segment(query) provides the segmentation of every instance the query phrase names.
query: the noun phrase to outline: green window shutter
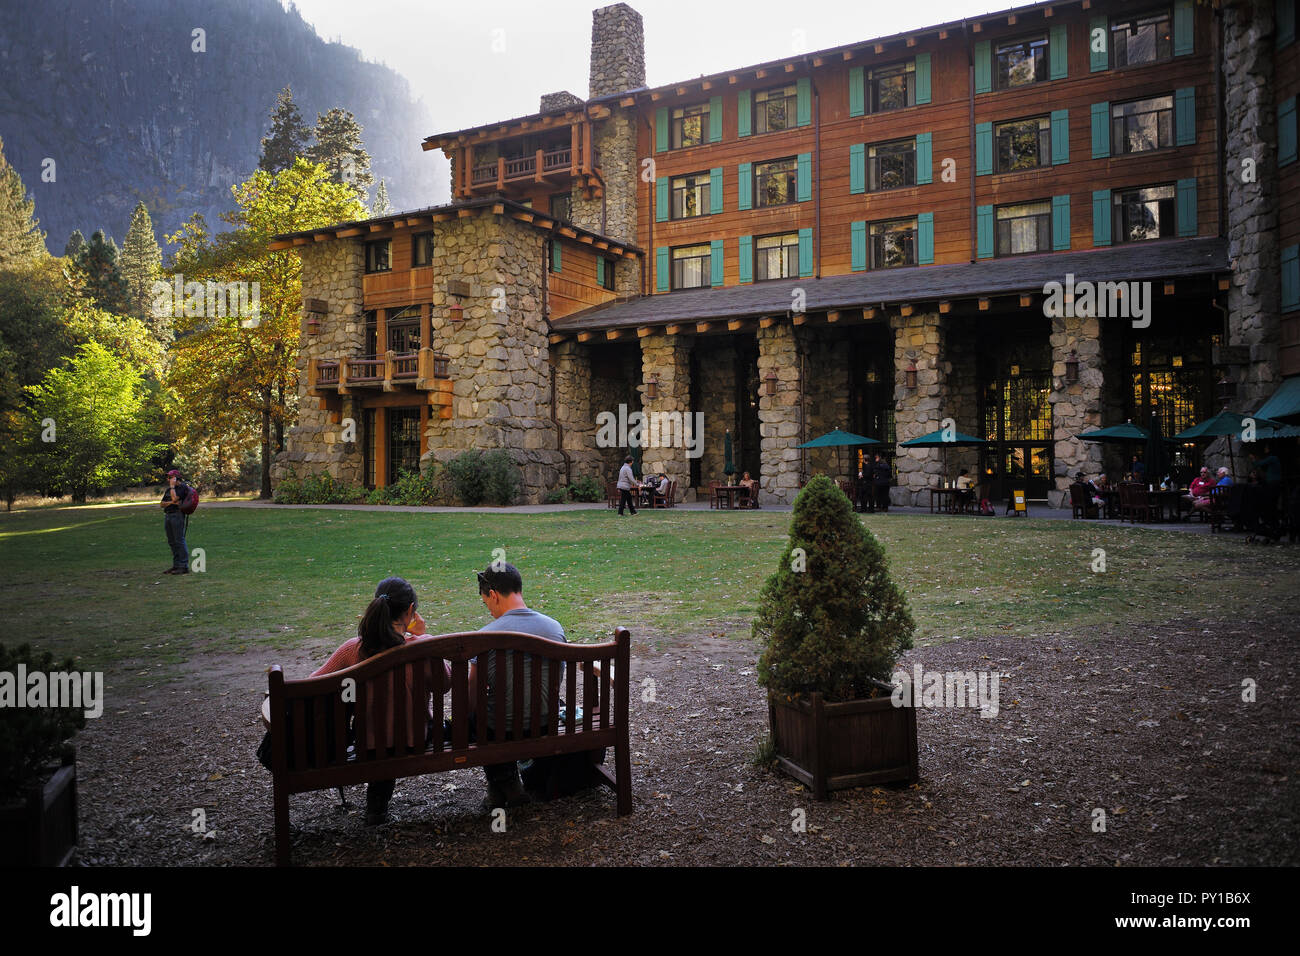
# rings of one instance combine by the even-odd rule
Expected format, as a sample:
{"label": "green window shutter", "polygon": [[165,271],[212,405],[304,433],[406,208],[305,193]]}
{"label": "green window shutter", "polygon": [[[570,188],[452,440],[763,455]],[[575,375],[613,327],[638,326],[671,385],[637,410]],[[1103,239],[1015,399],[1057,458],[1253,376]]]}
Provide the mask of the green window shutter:
{"label": "green window shutter", "polygon": [[1090,17],[1088,43],[1090,54],[1090,72],[1106,71],[1109,67],[1109,50],[1110,36],[1108,18],[1103,14]]}
{"label": "green window shutter", "polygon": [[920,53],[915,58],[915,101],[917,105],[929,104],[932,99],[931,76],[931,53]]}
{"label": "green window shutter", "polygon": [[918,264],[925,265],[934,263],[934,225],[932,213],[920,213],[917,220],[917,256]]}
{"label": "green window shutter", "polygon": [[1111,244],[1111,190],[1094,190],[1092,195],[1094,246],[1107,246]]}
{"label": "green window shutter", "polygon": [[666,107],[661,107],[656,110],[655,130],[656,138],[656,152],[662,152],[668,150],[669,146],[669,132],[668,111]]}
{"label": "green window shutter", "polygon": [[866,267],[866,221],[853,221],[851,225],[851,271],[864,271]]}
{"label": "green window shutter", "polygon": [[551,271],[558,273],[562,271],[562,247],[560,242],[552,240]]}
{"label": "green window shutter", "polygon": [[798,233],[798,245],[799,273],[801,277],[811,277],[813,273],[813,245],[811,228],[801,228]]}
{"label": "green window shutter", "polygon": [[668,177],[658,177],[656,181],[656,222],[666,222],[669,218],[670,189]]}
{"label": "green window shutter", "polygon": [[669,292],[671,287],[670,282],[671,278],[670,269],[670,251],[668,247],[656,247],[656,292]]}
{"label": "green window shutter", "polygon": [[1069,164],[1069,131],[1068,110],[1052,110],[1050,122],[1052,165]]}
{"label": "green window shutter", "polygon": [[752,188],[753,184],[752,167],[751,163],[743,163],[738,165],[738,210],[748,210],[752,208]]}
{"label": "green window shutter", "polygon": [[975,152],[976,160],[976,175],[988,175],[992,173],[993,167],[993,139],[991,122],[977,123],[975,131],[976,147]]}
{"label": "green window shutter", "polygon": [[598,285],[603,287],[605,280],[605,270],[606,264],[604,256],[596,256],[596,280]]}
{"label": "green window shutter", "polygon": [[1194,237],[1198,234],[1197,213],[1197,182],[1195,178],[1178,179],[1176,192],[1177,224],[1177,232],[1180,237]]}
{"label": "green window shutter", "polygon": [[799,153],[797,160],[797,201],[802,202],[811,200],[812,196],[811,177],[811,153]]}
{"label": "green window shutter", "polygon": [[1275,9],[1277,27],[1276,32],[1276,45],[1280,48],[1288,45],[1295,41],[1295,21],[1296,5],[1295,0],[1276,0]]}
{"label": "green window shutter", "polygon": [[849,69],[849,99],[850,117],[856,117],[863,116],[865,111],[865,103],[864,70],[860,65]]}
{"label": "green window shutter", "polygon": [[1188,55],[1194,53],[1194,10],[1192,0],[1175,0],[1173,12],[1173,42],[1173,52],[1175,56]]}
{"label": "green window shutter", "polygon": [[865,192],[865,144],[853,144],[850,148],[850,194],[861,194]]}
{"label": "green window shutter", "polygon": [[1065,251],[1070,249],[1071,242],[1070,229],[1070,195],[1056,195],[1052,199],[1052,227],[1053,251]]}
{"label": "green window shutter", "polygon": [[709,143],[716,143],[722,141],[723,117],[722,95],[711,97],[710,102],[709,129]]}
{"label": "green window shutter", "polygon": [[926,132],[917,134],[915,149],[915,176],[917,184],[930,184],[932,180],[932,133]]}
{"label": "green window shutter", "polygon": [[974,48],[975,66],[975,94],[988,93],[992,91],[991,60],[991,46],[990,41],[984,40],[976,43]]}
{"label": "green window shutter", "polygon": [[979,205],[977,209],[977,258],[991,258],[994,254],[994,211],[992,205]]}
{"label": "green window shutter", "polygon": [[1066,23],[1052,24],[1049,30],[1049,74],[1051,80],[1066,79],[1068,75],[1068,36]]}
{"label": "green window shutter", "polygon": [[723,285],[724,275],[723,240],[711,240],[711,250],[710,262],[711,270],[711,284],[716,287]]}
{"label": "green window shutter", "polygon": [[751,92],[747,90],[742,90],[737,93],[737,120],[738,136],[746,137],[751,135],[751,121],[752,117],[751,100]]}
{"label": "green window shutter", "polygon": [[1283,249],[1281,255],[1281,307],[1283,311],[1293,311],[1300,307],[1300,246],[1293,245]]}
{"label": "green window shutter", "polygon": [[1196,142],[1195,97],[1195,87],[1187,87],[1178,89],[1175,94],[1175,117],[1176,145],[1192,145]]}
{"label": "green window shutter", "polygon": [[710,214],[718,214],[723,212],[723,170],[720,166],[710,170]]}
{"label": "green window shutter", "polygon": [[1280,102],[1277,108],[1278,138],[1278,165],[1287,165],[1297,160],[1297,97],[1294,96]]}
{"label": "green window shutter", "polygon": [[801,126],[811,125],[811,85],[809,77],[799,77],[796,84],[797,93],[796,100],[796,125]]}
{"label": "green window shutter", "polygon": [[1092,159],[1110,157],[1110,102],[1101,102],[1091,104],[1091,127]]}
{"label": "green window shutter", "polygon": [[749,283],[753,282],[752,273],[753,262],[752,241],[752,236],[744,235],[739,237],[739,283]]}

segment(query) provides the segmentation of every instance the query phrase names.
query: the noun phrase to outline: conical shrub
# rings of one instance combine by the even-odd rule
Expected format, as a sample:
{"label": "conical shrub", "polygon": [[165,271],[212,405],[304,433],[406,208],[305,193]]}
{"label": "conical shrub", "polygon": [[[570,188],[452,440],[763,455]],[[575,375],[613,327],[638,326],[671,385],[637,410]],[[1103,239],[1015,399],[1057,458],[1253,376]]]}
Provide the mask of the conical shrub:
{"label": "conical shrub", "polygon": [[890,578],[883,548],[853,512],[849,500],[827,476],[817,476],[799,494],[794,505],[788,542],[779,567],[764,585],[752,633],[762,648],[757,679],[773,698],[795,700],[819,691],[829,702],[869,698],[874,690],[872,680],[888,681],[900,653],[911,647],[914,624],[903,595]]}

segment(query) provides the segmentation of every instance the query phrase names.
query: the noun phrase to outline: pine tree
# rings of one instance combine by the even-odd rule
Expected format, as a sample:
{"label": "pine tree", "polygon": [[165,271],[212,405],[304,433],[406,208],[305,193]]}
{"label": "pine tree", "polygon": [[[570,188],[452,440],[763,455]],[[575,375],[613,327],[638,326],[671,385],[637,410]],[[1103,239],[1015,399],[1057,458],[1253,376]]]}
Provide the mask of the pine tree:
{"label": "pine tree", "polygon": [[40,230],[38,221],[34,217],[34,201],[27,198],[27,191],[19,175],[6,160],[3,153],[3,140],[0,138],[0,269],[31,262],[48,254],[44,243],[45,233]]}
{"label": "pine tree", "polygon": [[151,289],[161,272],[161,251],[155,236],[150,216],[144,202],[139,202],[135,208],[121,254],[120,269],[126,288],[127,314],[143,321],[152,328],[161,342],[170,339],[170,323],[165,319],[155,319],[151,314],[152,295]]}
{"label": "pine tree", "polygon": [[68,259],[75,262],[76,258],[85,245],[85,240],[83,235],[79,229],[75,229],[69,237],[63,253],[63,258]]}
{"label": "pine tree", "polygon": [[118,249],[112,237],[106,237],[102,230],[97,230],[78,255],[75,270],[79,274],[85,295],[91,299],[98,308],[116,314],[127,314],[127,287],[120,268]]}
{"label": "pine tree", "polygon": [[319,114],[315,134],[316,142],[309,148],[307,158],[312,162],[324,165],[335,182],[352,186],[363,203],[368,195],[368,188],[374,180],[370,170],[370,158],[362,142],[361,135],[362,129],[351,112],[336,107],[325,114]]}
{"label": "pine tree", "polygon": [[385,181],[381,179],[377,188],[374,202],[370,213],[372,217],[379,217],[388,215],[393,211],[389,200]]}
{"label": "pine tree", "polygon": [[276,106],[271,115],[271,126],[269,135],[261,140],[261,154],[258,166],[264,171],[274,174],[291,167],[296,157],[308,155],[308,142],[311,134],[294,102],[291,87],[287,86],[278,95]]}

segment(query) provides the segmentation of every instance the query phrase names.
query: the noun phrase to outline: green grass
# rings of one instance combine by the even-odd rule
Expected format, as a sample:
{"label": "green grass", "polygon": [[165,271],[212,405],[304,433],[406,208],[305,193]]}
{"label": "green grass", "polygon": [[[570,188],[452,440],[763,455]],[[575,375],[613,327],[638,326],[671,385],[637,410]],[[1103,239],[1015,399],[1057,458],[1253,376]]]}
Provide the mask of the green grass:
{"label": "green grass", "polygon": [[[170,563],[160,515],[154,506],[113,505],[19,511],[0,518],[0,619],[4,641],[30,641],[59,654],[75,653],[86,666],[164,669],[204,652],[293,647],[309,641],[331,648],[351,634],[377,580],[395,573],[414,583],[431,633],[477,628],[487,620],[473,577],[500,547],[523,572],[528,603],[561,620],[573,640],[603,639],[616,623],[657,644],[706,634],[746,637],[761,584],[781,557],[789,515],[770,512],[648,512],[623,520],[605,509],[548,514],[432,514],[283,509],[201,509],[190,524],[189,546],[205,550],[206,572],[177,578],[160,574]],[[981,519],[892,514],[865,518],[887,550],[895,578],[911,602],[921,641],[1004,633],[1030,637],[1046,632],[1195,615],[1210,621],[1240,617],[1291,600],[1300,549],[1251,547],[1236,537],[1032,519]],[[1090,571],[1096,547],[1106,550],[1106,573]]]}

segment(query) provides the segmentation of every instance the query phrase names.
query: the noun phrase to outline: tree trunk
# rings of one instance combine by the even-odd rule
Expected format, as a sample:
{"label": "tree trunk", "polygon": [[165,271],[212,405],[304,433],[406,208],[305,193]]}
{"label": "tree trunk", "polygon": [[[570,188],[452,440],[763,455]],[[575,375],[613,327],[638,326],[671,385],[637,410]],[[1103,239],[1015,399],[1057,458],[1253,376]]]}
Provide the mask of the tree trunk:
{"label": "tree trunk", "polygon": [[264,500],[272,498],[271,481],[271,425],[270,388],[264,390],[263,395],[261,439],[262,452],[261,459],[261,489],[259,497]]}
{"label": "tree trunk", "polygon": [[280,414],[275,417],[274,424],[275,429],[276,451],[281,453],[284,449],[284,412],[285,404],[284,386],[283,382],[277,382],[276,391],[276,397],[277,405],[280,410]]}

